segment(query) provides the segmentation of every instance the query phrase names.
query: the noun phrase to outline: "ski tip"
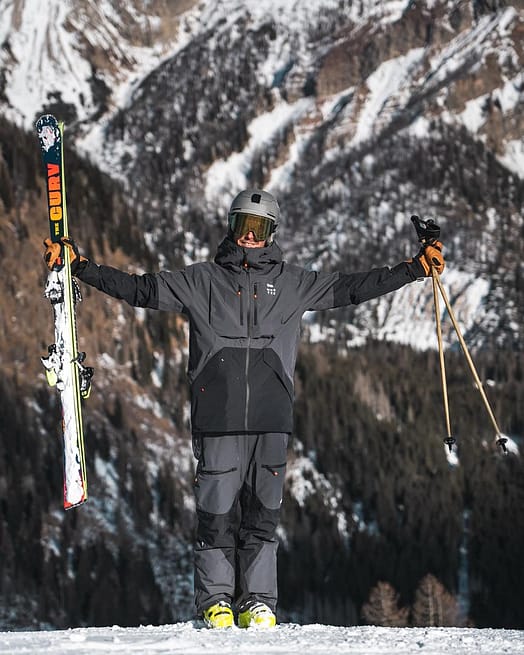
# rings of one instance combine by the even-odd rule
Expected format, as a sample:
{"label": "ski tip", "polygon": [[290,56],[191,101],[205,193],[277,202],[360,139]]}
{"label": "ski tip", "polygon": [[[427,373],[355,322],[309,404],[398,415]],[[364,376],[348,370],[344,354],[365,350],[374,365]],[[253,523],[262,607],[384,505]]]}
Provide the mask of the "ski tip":
{"label": "ski tip", "polygon": [[58,126],[59,122],[56,117],[52,114],[43,114],[36,120],[35,124],[37,128],[43,125],[56,124]]}

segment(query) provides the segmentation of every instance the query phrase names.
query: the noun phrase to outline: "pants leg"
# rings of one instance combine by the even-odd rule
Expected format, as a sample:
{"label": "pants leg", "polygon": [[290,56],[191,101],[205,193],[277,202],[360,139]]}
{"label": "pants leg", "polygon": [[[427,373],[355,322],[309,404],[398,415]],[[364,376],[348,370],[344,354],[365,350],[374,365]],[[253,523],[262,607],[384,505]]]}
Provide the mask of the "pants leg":
{"label": "pants leg", "polygon": [[242,482],[242,471],[239,448],[239,435],[225,436],[195,436],[193,440],[194,453],[198,460],[194,489],[196,502],[197,520],[197,532],[194,550],[195,584],[195,603],[198,613],[220,600],[233,601],[235,593],[235,558],[239,520],[239,511],[238,500]]}
{"label": "pants leg", "polygon": [[254,600],[262,601],[275,610],[277,602],[277,547],[276,530],[279,522],[286,466],[286,458],[288,437],[287,433],[264,433],[257,436],[255,445],[242,488],[240,497],[241,515],[237,549],[237,604],[240,610]]}
{"label": "pants leg", "polygon": [[277,599],[277,580],[276,565],[277,543],[275,534],[279,519],[286,464],[287,433],[265,433],[258,435],[244,435],[196,436],[193,441],[195,455],[199,461],[194,489],[197,508],[197,536],[194,550],[195,580],[195,602],[198,613],[220,600],[231,602],[236,599],[239,607],[251,600],[261,600],[275,610]]}

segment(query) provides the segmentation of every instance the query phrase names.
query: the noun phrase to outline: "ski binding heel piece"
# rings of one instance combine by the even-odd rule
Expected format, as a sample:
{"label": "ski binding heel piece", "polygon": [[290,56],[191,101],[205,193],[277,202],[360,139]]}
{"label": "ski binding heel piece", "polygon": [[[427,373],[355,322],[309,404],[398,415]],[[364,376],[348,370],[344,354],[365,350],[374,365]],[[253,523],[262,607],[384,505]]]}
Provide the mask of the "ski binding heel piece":
{"label": "ski binding heel piece", "polygon": [[72,362],[76,364],[79,370],[78,372],[79,376],[80,392],[81,396],[84,400],[89,397],[91,389],[91,381],[94,374],[94,368],[82,365],[86,358],[86,352],[79,352]]}

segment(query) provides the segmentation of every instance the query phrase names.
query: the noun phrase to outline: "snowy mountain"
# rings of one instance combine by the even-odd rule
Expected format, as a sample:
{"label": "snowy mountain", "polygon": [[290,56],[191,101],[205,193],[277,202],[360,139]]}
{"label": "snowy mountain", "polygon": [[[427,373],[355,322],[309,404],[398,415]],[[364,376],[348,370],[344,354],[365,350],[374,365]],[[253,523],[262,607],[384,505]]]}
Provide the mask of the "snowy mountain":
{"label": "snowy mountain", "polygon": [[[49,110],[66,121],[68,210],[79,247],[96,260],[136,272],[172,268],[212,256],[225,228],[225,214],[234,192],[248,184],[263,186],[277,194],[284,214],[278,237],[288,259],[317,270],[365,270],[411,257],[418,249],[410,214],[434,218],[441,226],[448,266],[442,278],[505,432],[522,448],[522,328],[524,321],[522,254],[524,179],[522,127],[524,3],[493,0],[315,0],[176,0],[50,0],[0,0],[0,253],[3,265],[0,329],[0,537],[2,541],[0,626],[11,627],[168,623],[192,618],[191,556],[194,510],[186,380],[187,325],[177,316],[132,309],[85,288],[79,312],[81,346],[96,369],[93,392],[85,410],[90,500],[79,512],[63,514],[60,504],[59,412],[55,395],[46,387],[39,361],[51,338],[50,310],[41,297],[45,273],[40,254],[46,223],[41,169],[33,126],[35,117]],[[362,306],[305,316],[297,380],[296,432],[290,454],[281,538],[281,619],[296,622],[359,623],[363,604],[379,579],[393,583],[404,606],[411,606],[420,580],[430,572],[438,577],[462,605],[457,622],[513,627],[524,625],[522,464],[519,455],[501,459],[493,450],[491,428],[462,359],[446,311],[442,310],[453,424],[460,447],[449,460],[442,446],[443,429],[431,288],[427,280]],[[114,633],[74,632],[72,640],[104,638]],[[172,630],[195,635],[192,623]]]}
{"label": "snowy mountain", "polygon": [[[483,343],[496,329],[499,343],[519,344],[522,298],[517,277],[501,277],[496,265],[505,249],[502,231],[517,235],[522,228],[522,189],[524,174],[522,95],[521,3],[444,2],[362,2],[267,0],[261,2],[135,3],[53,2],[42,15],[38,2],[0,3],[4,113],[29,130],[36,115],[49,108],[67,118],[79,150],[123,185],[150,247],[162,267],[211,255],[233,192],[249,184],[264,185],[279,195],[285,215],[280,235],[291,258],[311,266],[359,268],[396,261],[417,251],[409,219],[412,212],[441,221],[449,262],[455,273],[447,281],[462,311],[461,318],[474,343]],[[348,345],[370,336],[410,342],[417,347],[436,346],[426,327],[431,322],[431,293],[422,285],[349,313]],[[395,252],[382,243],[397,242]],[[446,326],[448,342],[455,339]]]}

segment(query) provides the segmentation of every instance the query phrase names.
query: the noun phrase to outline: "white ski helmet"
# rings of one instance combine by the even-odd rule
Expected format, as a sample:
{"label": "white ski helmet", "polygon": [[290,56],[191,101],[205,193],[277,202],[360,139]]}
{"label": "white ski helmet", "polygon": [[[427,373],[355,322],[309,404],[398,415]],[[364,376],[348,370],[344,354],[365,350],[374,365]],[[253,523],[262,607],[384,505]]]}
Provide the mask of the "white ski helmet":
{"label": "white ski helmet", "polygon": [[231,236],[235,239],[245,234],[249,231],[253,231],[257,240],[265,240],[269,245],[273,240],[273,236],[276,230],[280,216],[279,206],[275,198],[268,192],[257,189],[246,189],[238,194],[234,199],[231,205],[228,216],[228,223]]}

